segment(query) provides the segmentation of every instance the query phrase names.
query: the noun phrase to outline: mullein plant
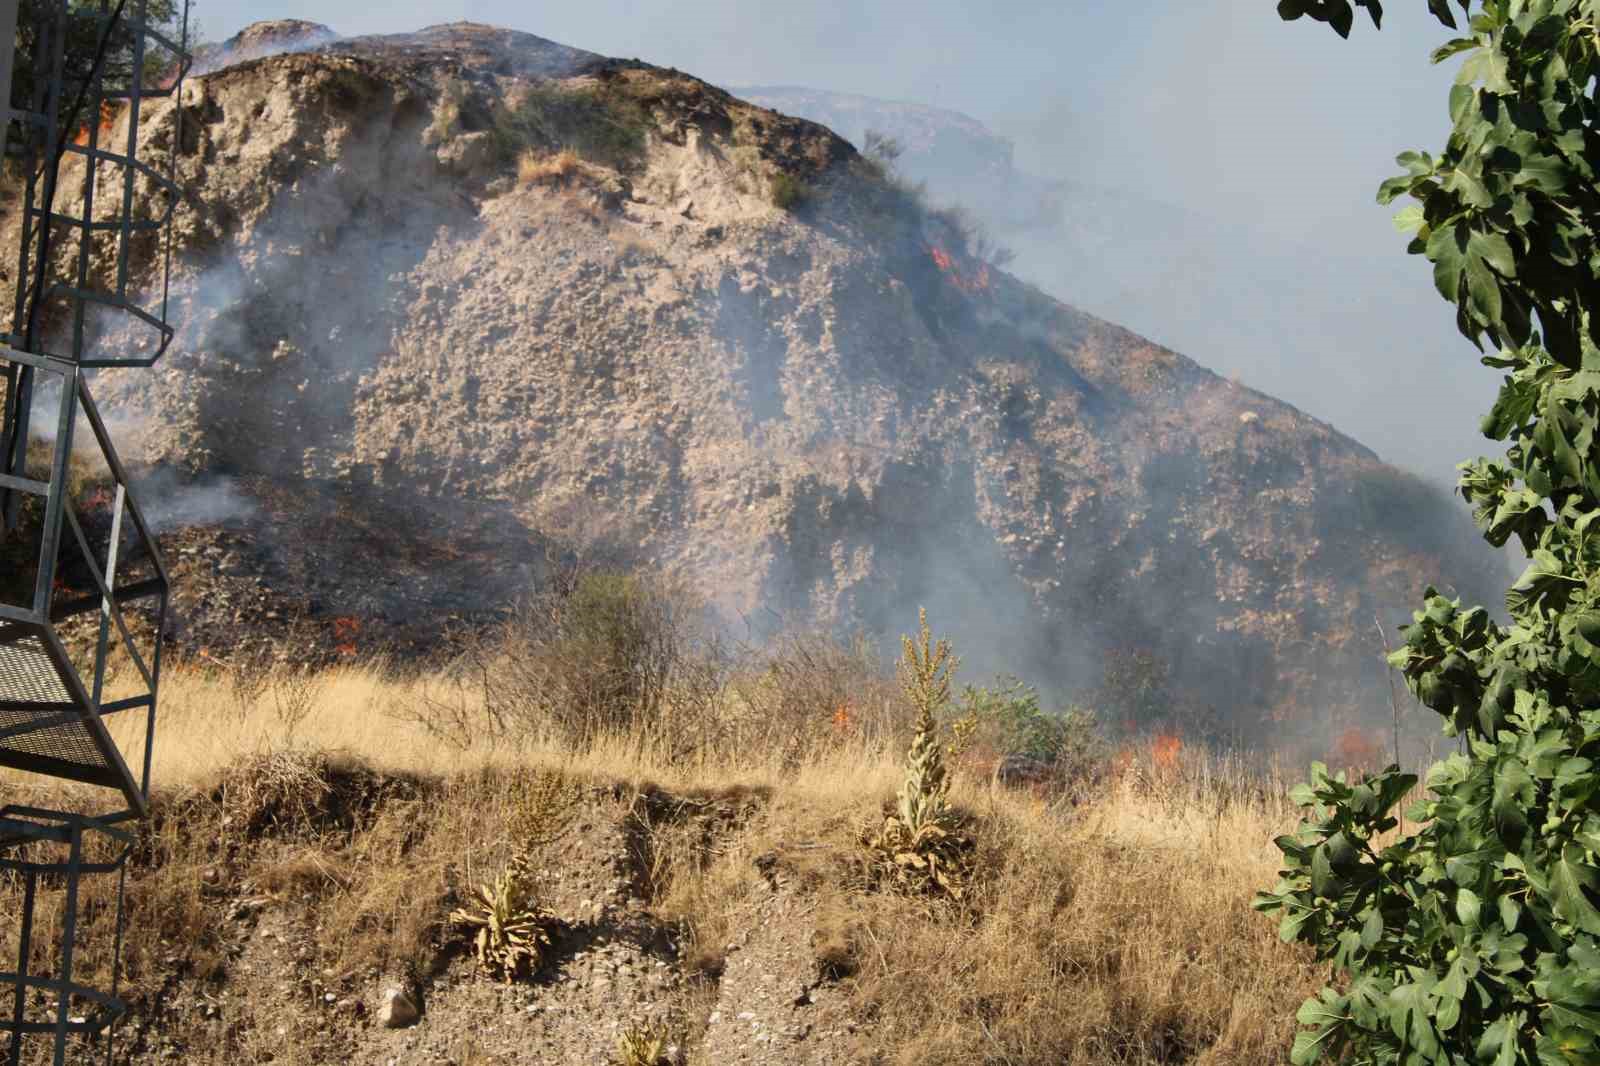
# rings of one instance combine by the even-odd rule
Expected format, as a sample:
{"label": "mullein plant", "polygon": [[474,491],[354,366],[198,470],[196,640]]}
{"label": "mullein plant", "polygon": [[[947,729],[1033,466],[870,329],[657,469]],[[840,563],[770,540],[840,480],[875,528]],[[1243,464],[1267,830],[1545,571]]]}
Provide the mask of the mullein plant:
{"label": "mullein plant", "polygon": [[962,820],[948,803],[949,782],[938,727],[939,712],[949,703],[951,679],[959,662],[946,640],[933,641],[924,610],[919,612],[919,638],[904,637],[899,669],[902,689],[918,713],[918,726],[908,753],[905,778],[899,791],[896,809],[866,841],[876,858],[879,871],[901,887],[961,899],[968,879],[971,840],[961,833]]}
{"label": "mullein plant", "polygon": [[475,931],[474,948],[480,966],[509,983],[535,974],[544,959],[556,919],[538,900],[539,872],[534,865],[537,851],[567,833],[580,798],[580,788],[560,773],[517,779],[508,792],[506,817],[514,838],[523,842],[494,882],[476,887],[467,906],[453,911],[450,924]]}
{"label": "mullein plant", "polygon": [[493,884],[479,886],[472,895],[471,906],[455,910],[451,916],[452,924],[477,930],[473,945],[480,966],[508,982],[529,976],[537,970],[550,943],[549,930],[553,918],[538,904],[532,876],[523,863],[513,862],[502,871]]}

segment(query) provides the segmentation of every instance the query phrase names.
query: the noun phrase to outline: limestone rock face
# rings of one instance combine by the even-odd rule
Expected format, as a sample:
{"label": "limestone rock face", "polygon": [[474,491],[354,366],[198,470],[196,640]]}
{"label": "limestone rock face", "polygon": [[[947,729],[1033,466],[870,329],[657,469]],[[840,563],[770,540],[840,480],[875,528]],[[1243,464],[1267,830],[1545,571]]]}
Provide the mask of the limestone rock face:
{"label": "limestone rock face", "polygon": [[[685,74],[593,55],[523,34],[460,23],[400,37],[342,40],[226,66],[184,86],[178,172],[190,193],[178,216],[172,295],[180,335],[156,371],[101,378],[103,401],[130,424],[137,457],[188,471],[417,497],[443,515],[494,505],[533,530],[598,529],[635,559],[692,575],[730,615],[760,611],[894,633],[911,626],[921,603],[971,662],[1069,686],[1095,684],[1108,651],[1143,648],[1171,665],[1177,688],[1212,706],[1255,708],[1253,722],[1314,707],[1322,714],[1384,698],[1373,615],[1412,604],[1428,580],[1469,588],[1488,565],[1448,505],[1324,423],[1062,303],[975,259],[953,221],[910,203],[828,129],[747,104]],[[639,138],[627,161],[557,160],[554,142],[505,146],[502,107],[552,91],[613,101]],[[174,143],[172,106],[146,116],[148,135]],[[787,179],[802,191],[790,211],[774,206],[774,187]]]}

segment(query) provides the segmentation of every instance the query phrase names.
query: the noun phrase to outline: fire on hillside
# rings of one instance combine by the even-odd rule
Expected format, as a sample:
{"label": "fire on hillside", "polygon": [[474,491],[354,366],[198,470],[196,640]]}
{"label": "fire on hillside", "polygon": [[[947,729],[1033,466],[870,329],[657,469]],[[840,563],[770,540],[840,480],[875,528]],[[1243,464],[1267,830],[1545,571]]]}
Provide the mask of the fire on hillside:
{"label": "fire on hillside", "polygon": [[955,256],[938,245],[930,244],[927,249],[934,263],[952,285],[961,291],[971,294],[986,292],[991,288],[991,277],[989,265],[980,261],[969,268],[959,262]]}

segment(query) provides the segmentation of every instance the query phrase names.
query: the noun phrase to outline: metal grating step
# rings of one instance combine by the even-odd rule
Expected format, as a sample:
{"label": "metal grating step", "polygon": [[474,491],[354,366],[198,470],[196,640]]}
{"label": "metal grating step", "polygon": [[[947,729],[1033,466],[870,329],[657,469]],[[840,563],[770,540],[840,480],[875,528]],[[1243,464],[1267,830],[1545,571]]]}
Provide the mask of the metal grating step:
{"label": "metal grating step", "polygon": [[90,728],[47,652],[44,641],[39,636],[27,635],[0,646],[0,765],[26,770],[54,769],[81,780],[97,783],[115,783],[120,777],[94,741]]}

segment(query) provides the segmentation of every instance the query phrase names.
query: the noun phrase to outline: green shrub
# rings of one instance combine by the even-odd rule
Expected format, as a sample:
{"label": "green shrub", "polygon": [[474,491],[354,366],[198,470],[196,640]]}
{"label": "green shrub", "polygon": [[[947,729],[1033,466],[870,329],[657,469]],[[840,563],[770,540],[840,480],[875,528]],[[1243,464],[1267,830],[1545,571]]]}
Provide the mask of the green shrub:
{"label": "green shrub", "polygon": [[1094,697],[1094,703],[1105,719],[1122,736],[1134,736],[1169,729],[1175,698],[1171,685],[1171,667],[1162,657],[1146,649],[1134,648],[1109,652],[1106,656],[1102,682]]}
{"label": "green shrub", "polygon": [[502,159],[510,163],[530,146],[553,152],[569,148],[588,162],[621,170],[632,168],[642,160],[650,118],[637,103],[612,90],[595,87],[566,87],[552,83],[531,87],[513,105],[499,104],[493,113],[493,134]]}
{"label": "green shrub", "polygon": [[967,728],[975,741],[986,744],[1001,759],[1016,757],[1051,766],[1079,765],[1093,758],[1099,747],[1093,713],[1075,706],[1055,713],[1041,708],[1037,691],[1014,677],[1000,677],[991,687],[967,686],[962,693],[958,720],[971,723]]}
{"label": "green shrub", "polygon": [[[1435,287],[1454,308],[1458,330],[1482,350],[1485,336],[1498,350],[1481,361],[1502,376],[1498,399],[1479,427],[1486,438],[1504,443],[1503,459],[1463,462],[1459,487],[1488,543],[1500,548],[1515,536],[1530,564],[1504,595],[1506,622],[1428,589],[1390,662],[1462,749],[1427,773],[1428,798],[1407,814],[1422,824],[1395,839],[1396,808],[1417,779],[1395,766],[1353,785],[1315,764],[1311,783],[1293,793],[1309,814],[1294,836],[1276,840],[1285,857],[1280,882],[1255,905],[1281,914],[1280,937],[1305,943],[1333,967],[1335,981],[1302,1006],[1291,1061],[1300,1066],[1323,1060],[1361,1064],[1555,1066],[1600,1063],[1600,790],[1600,545],[1593,529],[1600,512],[1600,386],[1594,294],[1600,290],[1600,207],[1595,181],[1600,105],[1588,90],[1600,66],[1591,0],[1459,1],[1470,27],[1433,53],[1435,63],[1468,52],[1449,95],[1452,130],[1442,153],[1404,152],[1396,161],[1407,171],[1380,185],[1379,202],[1415,198],[1396,223],[1417,235],[1408,249],[1432,262]],[[1282,18],[1317,17],[1348,35],[1355,15],[1349,0],[1279,0]],[[1460,26],[1448,3],[1430,0],[1429,10],[1452,30]],[[1377,23],[1378,0],[1358,0]]]}
{"label": "green shrub", "polygon": [[779,171],[772,176],[769,183],[769,194],[771,203],[780,209],[787,211],[793,211],[810,197],[812,191],[805,183],[785,172]]}

